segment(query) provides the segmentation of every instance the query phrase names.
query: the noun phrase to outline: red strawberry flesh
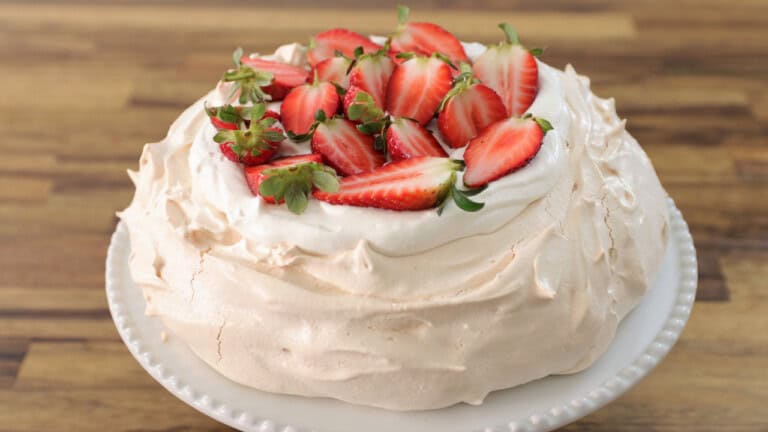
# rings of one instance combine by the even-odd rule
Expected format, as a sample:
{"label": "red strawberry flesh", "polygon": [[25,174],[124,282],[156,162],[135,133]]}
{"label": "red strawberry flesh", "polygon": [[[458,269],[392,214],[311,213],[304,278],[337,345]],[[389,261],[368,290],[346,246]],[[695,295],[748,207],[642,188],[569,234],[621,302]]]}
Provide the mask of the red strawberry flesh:
{"label": "red strawberry flesh", "polygon": [[325,163],[334,168],[340,175],[351,175],[371,171],[385,163],[385,156],[375,151],[373,145],[373,137],[360,133],[352,122],[343,118],[333,118],[319,124],[313,135],[311,145],[313,152],[321,154]]}
{"label": "red strawberry flesh", "polygon": [[341,179],[338,192],[332,193],[315,191],[314,196],[318,199],[334,204],[379,208],[395,210],[421,210],[435,207],[446,197],[454,181],[458,164],[448,158],[420,157],[390,163],[371,172],[348,177]]}
{"label": "red strawberry flesh", "polygon": [[292,88],[299,86],[307,82],[310,73],[301,67],[264,59],[256,57],[244,56],[241,59],[242,64],[246,65],[256,70],[269,72],[273,74],[274,79],[272,85],[264,88],[264,91],[272,96],[273,100],[282,100]]}
{"label": "red strawberry flesh", "polygon": [[354,86],[366,92],[372,96],[376,105],[380,108],[384,107],[389,81],[396,64],[384,53],[380,55],[365,55],[361,57],[350,71],[349,78],[350,86]]}
{"label": "red strawberry flesh", "polygon": [[361,45],[366,53],[370,53],[378,51],[381,47],[366,37],[358,33],[342,28],[336,28],[319,33],[313,37],[310,43],[310,47],[307,54],[309,63],[314,67],[323,60],[334,57],[336,51],[340,51],[346,56],[351,58],[354,57],[354,50]]}
{"label": "red strawberry flesh", "polygon": [[446,151],[442,148],[434,136],[429,131],[416,122],[409,119],[401,118],[396,118],[386,131],[386,139],[388,151],[393,161],[425,156],[443,157],[447,157]]}
{"label": "red strawberry flesh", "polygon": [[464,146],[481,131],[494,123],[507,117],[505,106],[499,96],[490,88],[477,82],[448,99],[438,117],[438,126],[447,144],[453,148],[459,148]]}
{"label": "red strawberry flesh", "polygon": [[529,117],[525,119],[511,118],[494,123],[469,142],[464,155],[466,166],[463,179],[465,184],[470,187],[479,187],[508,174],[526,165],[538,152],[541,146],[545,132],[535,119]]}
{"label": "red strawberry flesh", "polygon": [[476,77],[499,94],[507,109],[508,116],[521,117],[534,101],[538,90],[538,67],[535,57],[527,49],[520,45],[514,32],[509,26],[500,26],[507,32],[509,42],[489,47],[474,63],[473,70]]}
{"label": "red strawberry flesh", "polygon": [[307,133],[315,118],[317,111],[322,109],[329,118],[336,113],[339,103],[338,95],[335,87],[331,83],[325,82],[317,82],[319,83],[307,84],[294,88],[286,97],[281,106],[281,112],[282,122],[286,130],[298,135]]}
{"label": "red strawberry flesh", "polygon": [[409,11],[407,7],[402,7],[398,9],[400,25],[391,38],[391,50],[398,52],[412,52],[427,56],[440,52],[446,56],[456,65],[462,62],[470,62],[464,49],[458,38],[439,25],[428,22],[406,22]]}
{"label": "red strawberry flesh", "polygon": [[446,93],[450,90],[452,83],[451,68],[443,61],[434,57],[415,57],[397,66],[389,82],[386,107],[388,112],[394,116],[412,118],[424,126],[433,117],[435,112]]}
{"label": "red strawberry flesh", "polygon": [[[349,77],[347,73],[352,60],[342,56],[336,56],[324,60],[317,64],[314,69],[319,80],[335,83],[344,88],[349,88]],[[311,79],[314,80],[314,75]]]}

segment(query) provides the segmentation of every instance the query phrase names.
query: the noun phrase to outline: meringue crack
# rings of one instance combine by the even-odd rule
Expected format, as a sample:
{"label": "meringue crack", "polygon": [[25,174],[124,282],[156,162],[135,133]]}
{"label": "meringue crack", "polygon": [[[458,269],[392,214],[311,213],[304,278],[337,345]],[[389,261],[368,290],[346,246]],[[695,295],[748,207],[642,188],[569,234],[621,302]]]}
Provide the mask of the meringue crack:
{"label": "meringue crack", "polygon": [[195,283],[198,276],[202,273],[204,264],[205,256],[210,252],[211,248],[209,248],[200,251],[200,256],[197,270],[192,273],[190,280],[190,285],[191,293],[189,302],[193,303],[195,298],[196,292]]}
{"label": "meringue crack", "polygon": [[221,347],[222,343],[223,330],[227,322],[227,318],[226,320],[225,318],[218,330],[217,337],[216,335],[217,347],[217,363],[219,363],[222,359]]}

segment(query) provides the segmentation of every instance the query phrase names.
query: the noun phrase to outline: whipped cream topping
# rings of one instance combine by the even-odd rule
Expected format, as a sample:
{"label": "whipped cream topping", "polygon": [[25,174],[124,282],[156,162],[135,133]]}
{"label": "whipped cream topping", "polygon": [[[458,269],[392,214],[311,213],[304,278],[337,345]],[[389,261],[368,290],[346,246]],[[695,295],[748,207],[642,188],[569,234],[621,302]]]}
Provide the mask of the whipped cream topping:
{"label": "whipped cream topping", "polygon": [[[589,90],[589,81],[568,67],[563,73],[539,62],[539,95],[528,111],[553,123],[540,151],[529,165],[493,183],[476,199],[487,204],[479,213],[464,213],[450,204],[441,217],[435,211],[401,212],[333,205],[313,200],[303,215],[293,215],[283,206],[268,205],[249,191],[241,167],[225,159],[212,139],[214,132],[202,108],[222,103],[226,88],[217,88],[183,112],[162,142],[145,145],[138,172],[130,172],[137,189],[133,202],[120,216],[128,225],[132,245],[131,272],[147,298],[147,314],[157,315],[205,361],[231,379],[263,390],[312,396],[327,396],[358,403],[400,410],[439,408],[459,402],[478,403],[490,392],[552,374],[581,371],[606,349],[618,324],[644,294],[663,255],[667,233],[666,196],[646,155],[618,119],[612,100],[599,99]],[[293,64],[304,64],[304,48],[295,44],[279,48],[271,58]],[[284,154],[306,153],[309,145],[285,142]],[[480,44],[465,44],[469,57],[476,58],[485,48]],[[460,159],[463,148],[450,154]]]}

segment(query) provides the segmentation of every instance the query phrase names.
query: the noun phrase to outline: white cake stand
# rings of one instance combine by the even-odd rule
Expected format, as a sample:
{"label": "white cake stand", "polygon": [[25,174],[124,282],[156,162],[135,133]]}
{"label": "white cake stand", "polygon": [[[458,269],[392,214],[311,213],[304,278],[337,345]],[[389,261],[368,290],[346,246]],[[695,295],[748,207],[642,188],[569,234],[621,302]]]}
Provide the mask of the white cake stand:
{"label": "white cake stand", "polygon": [[132,282],[127,264],[130,251],[127,230],[123,223],[118,224],[109,247],[106,266],[106,288],[110,310],[119,333],[130,351],[151,376],[177,397],[207,415],[223,423],[245,431],[272,432],[422,432],[430,431],[457,432],[549,431],[587,415],[618,397],[651,371],[667,353],[678,338],[689,316],[697,288],[697,266],[694,246],[686,223],[670,198],[671,236],[657,280],[638,307],[622,322],[608,351],[587,370],[573,375],[552,376],[510,389],[492,393],[480,407],[463,404],[444,409],[421,412],[395,412],[352,405],[334,400],[270,394],[236,384],[216,372],[201,360],[181,341],[171,335],[164,343],[160,335],[164,329],[160,319],[144,315],[145,304],[140,289]]}

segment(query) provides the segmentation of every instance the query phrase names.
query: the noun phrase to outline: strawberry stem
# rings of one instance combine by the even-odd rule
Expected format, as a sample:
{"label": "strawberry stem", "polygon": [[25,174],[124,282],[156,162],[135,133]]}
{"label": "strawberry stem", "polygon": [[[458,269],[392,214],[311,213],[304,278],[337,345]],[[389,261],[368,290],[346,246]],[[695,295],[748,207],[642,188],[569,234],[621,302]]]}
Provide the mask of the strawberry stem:
{"label": "strawberry stem", "polygon": [[239,47],[234,50],[232,58],[234,63],[237,68],[239,68],[241,64],[241,59],[243,55],[243,47]]}
{"label": "strawberry stem", "polygon": [[404,5],[400,5],[397,10],[398,14],[398,23],[401,25],[406,23],[408,19],[410,11],[408,7]]}
{"label": "strawberry stem", "polygon": [[516,30],[508,23],[500,23],[498,27],[504,31],[508,43],[514,45],[520,44]]}

